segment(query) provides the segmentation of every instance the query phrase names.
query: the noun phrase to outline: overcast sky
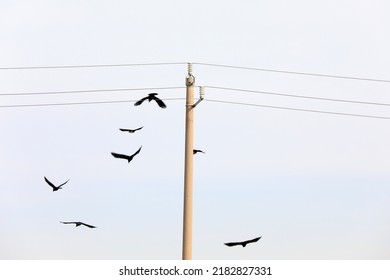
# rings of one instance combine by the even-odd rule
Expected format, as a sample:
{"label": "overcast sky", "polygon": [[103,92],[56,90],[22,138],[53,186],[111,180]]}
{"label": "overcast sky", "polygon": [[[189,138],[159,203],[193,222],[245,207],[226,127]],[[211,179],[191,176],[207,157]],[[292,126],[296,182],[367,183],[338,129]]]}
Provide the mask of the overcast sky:
{"label": "overcast sky", "polygon": [[[390,119],[359,117],[214,102],[210,100],[390,118],[390,77],[389,2],[384,0],[364,1],[341,0],[335,1],[172,1],[4,1],[0,3],[0,68],[35,66],[170,63],[175,64],[117,67],[51,69],[0,69],[0,259],[181,259],[184,157],[185,78],[187,74],[187,62],[194,62],[195,86],[205,86],[205,100],[195,108],[195,147],[207,152],[194,157],[193,259],[390,259],[390,148]],[[155,90],[168,106],[163,110],[153,103],[145,103],[138,107],[125,103],[23,107],[3,107],[14,105],[75,103],[140,99],[152,91],[142,90],[41,95],[42,92],[159,87],[183,87],[177,89]],[[211,66],[199,64],[204,63],[374,79],[383,81],[355,80]],[[212,87],[222,87],[333,99],[365,101],[384,105],[371,105],[216,89]],[[243,248],[227,247],[222,243],[250,239],[262,235],[261,241]],[[131,163],[111,157],[111,152],[133,154],[142,144],[142,150]],[[98,226],[94,229],[63,225],[59,221],[81,221]],[[54,193],[44,180],[44,175],[56,185],[71,179],[60,191]],[[134,134],[122,133],[118,128],[134,128],[145,127]],[[28,95],[3,95],[10,93],[36,93]]]}

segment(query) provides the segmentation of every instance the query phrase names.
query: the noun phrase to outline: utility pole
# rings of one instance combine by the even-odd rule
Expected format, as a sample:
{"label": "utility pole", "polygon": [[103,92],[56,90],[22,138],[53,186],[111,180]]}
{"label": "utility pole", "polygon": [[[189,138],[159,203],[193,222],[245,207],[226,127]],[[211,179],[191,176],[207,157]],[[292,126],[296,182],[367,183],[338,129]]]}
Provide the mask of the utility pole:
{"label": "utility pole", "polygon": [[192,260],[192,219],[193,197],[193,133],[194,111],[194,88],[195,78],[192,74],[192,64],[188,62],[188,74],[186,78],[186,116],[185,139],[185,159],[184,182],[184,196],[183,219],[183,236],[182,259],[185,260]]}

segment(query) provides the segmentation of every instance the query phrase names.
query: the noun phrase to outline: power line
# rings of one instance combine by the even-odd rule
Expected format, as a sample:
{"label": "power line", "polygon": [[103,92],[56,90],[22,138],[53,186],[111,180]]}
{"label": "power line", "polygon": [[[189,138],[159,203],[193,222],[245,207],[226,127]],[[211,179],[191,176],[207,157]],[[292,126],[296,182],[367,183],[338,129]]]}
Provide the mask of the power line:
{"label": "power line", "polygon": [[290,110],[306,112],[317,113],[327,114],[338,115],[350,116],[357,117],[371,118],[380,119],[389,119],[390,121],[390,117],[380,116],[367,115],[357,114],[343,113],[339,112],[325,111],[318,110],[304,109],[294,108],[288,107],[284,107],[268,105],[259,104],[247,103],[236,102],[219,100],[205,99],[204,98],[205,101],[212,102],[229,104],[240,105],[269,108],[276,109]]}
{"label": "power line", "polygon": [[[247,70],[262,71],[278,73],[300,75],[313,76],[329,78],[345,79],[376,82],[381,82],[390,83],[390,80],[384,79],[368,78],[348,76],[335,75],[315,73],[304,72],[294,71],[282,70],[267,68],[261,68],[240,66],[220,64],[207,63],[199,62],[193,62],[192,65],[199,65],[215,67],[219,67],[236,69]],[[161,62],[159,63],[134,63],[112,64],[101,64],[79,65],[65,65],[43,66],[31,66],[9,67],[0,67],[0,70],[21,70],[54,69],[60,69],[83,68],[95,68],[118,67],[148,66],[178,65],[188,64],[190,62]]]}
{"label": "power line", "polygon": [[[150,87],[138,88],[104,89],[79,90],[71,91],[62,91],[40,92],[16,93],[0,94],[0,96],[35,95],[62,94],[88,93],[95,92],[133,91],[142,90],[158,90],[181,89],[186,87],[179,86],[174,87]],[[307,96],[296,95],[263,91],[233,88],[214,86],[206,86],[204,87],[215,89],[229,90],[243,92],[266,94],[281,96],[301,98],[343,102],[364,104],[375,105],[390,106],[390,104],[350,100],[335,99]],[[370,118],[390,119],[390,117],[355,114],[336,112],[305,109],[275,106],[260,104],[225,101],[219,100],[205,99],[206,101],[240,105],[252,106],[269,108],[290,110],[299,111],[318,113],[341,115]],[[114,100],[112,101],[96,101],[80,102],[58,103],[21,104],[7,105],[0,105],[0,108],[34,107],[51,106],[82,105],[103,104],[126,103],[136,102],[138,100]],[[171,98],[169,99],[162,99],[165,100],[181,100],[186,98]]]}
{"label": "power line", "polygon": [[177,89],[181,89],[186,88],[183,86],[176,86],[172,87],[155,87],[133,88],[127,88],[105,89],[97,89],[83,90],[63,91],[59,91],[37,92],[32,92],[10,93],[4,93],[0,94],[0,96],[17,96],[38,95],[46,95],[67,94],[83,93],[102,92],[109,92],[128,91],[132,91],[153,90],[162,90]]}
{"label": "power line", "polygon": [[[184,86],[173,86],[169,87],[153,87],[131,88],[100,89],[77,90],[67,91],[59,91],[37,92],[31,92],[9,93],[1,93],[0,96],[17,96],[40,95],[46,95],[69,94],[85,93],[102,92],[110,92],[133,91],[140,91],[149,90],[147,91],[160,90],[184,89]],[[365,101],[350,100],[344,99],[335,99],[319,97],[308,96],[296,95],[284,93],[271,92],[267,91],[251,90],[246,89],[225,87],[213,86],[203,86],[207,88],[226,90],[251,93],[272,95],[298,98],[320,100],[327,101],[340,102],[362,104],[371,105],[386,106],[390,106],[390,104],[386,103],[371,102]]]}
{"label": "power line", "polygon": [[371,105],[386,106],[390,106],[390,104],[386,103],[382,103],[363,101],[352,100],[342,99],[337,99],[329,98],[317,97],[309,96],[297,95],[282,93],[273,92],[265,91],[252,90],[235,88],[226,87],[212,86],[204,86],[207,88],[219,89],[226,90],[244,92],[260,94],[274,95],[279,96],[298,98],[307,99],[321,100],[325,101],[340,102],[350,103],[361,104]]}
{"label": "power line", "polygon": [[136,63],[114,64],[102,64],[80,65],[67,65],[45,66],[31,66],[9,67],[0,67],[0,70],[24,70],[45,69],[58,69],[79,68],[96,68],[117,67],[122,67],[143,66],[154,66],[171,65],[175,65],[188,64],[185,62],[163,62],[159,63]]}
{"label": "power line", "polygon": [[[327,111],[316,110],[287,107],[276,106],[260,104],[247,103],[237,102],[218,100],[208,99],[203,99],[209,102],[239,105],[258,107],[277,109],[289,110],[306,112],[327,114],[348,116],[369,118],[380,119],[390,119],[390,117],[369,115],[355,114]],[[95,101],[79,102],[57,103],[50,103],[28,104],[0,105],[0,108],[10,108],[33,107],[41,107],[62,106],[85,105],[111,104],[122,103],[133,103],[139,100],[111,100],[109,101]],[[184,100],[186,98],[165,98],[164,101]]]}
{"label": "power line", "polygon": [[300,75],[313,76],[329,78],[345,79],[354,80],[368,81],[373,82],[381,82],[390,83],[390,80],[381,79],[367,78],[358,77],[346,76],[332,75],[326,74],[312,73],[304,72],[292,71],[282,70],[263,68],[245,67],[241,66],[225,65],[220,64],[202,63],[195,62],[192,64],[196,65],[200,65],[218,67],[229,68],[247,70],[262,71],[279,73],[288,74]]}
{"label": "power line", "polygon": [[[4,105],[0,105],[0,108],[9,108],[28,107],[40,107],[57,106],[78,105],[84,105],[105,104],[126,103],[133,103],[139,100],[112,100],[110,101],[99,101],[79,102],[59,103],[50,103],[30,104],[24,104]],[[182,100],[186,98],[165,98],[167,99],[162,99],[165,101]]]}

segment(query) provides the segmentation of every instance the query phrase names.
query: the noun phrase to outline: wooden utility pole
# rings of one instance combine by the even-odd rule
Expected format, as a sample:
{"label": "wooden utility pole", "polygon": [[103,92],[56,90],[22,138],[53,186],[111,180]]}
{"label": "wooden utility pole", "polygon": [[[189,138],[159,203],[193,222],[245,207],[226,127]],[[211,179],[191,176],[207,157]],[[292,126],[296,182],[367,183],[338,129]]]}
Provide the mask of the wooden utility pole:
{"label": "wooden utility pole", "polygon": [[192,65],[190,62],[188,65],[188,74],[186,78],[186,116],[185,139],[185,159],[184,182],[184,198],[183,221],[183,236],[182,259],[185,260],[192,260],[192,228],[193,184],[193,133],[194,111],[194,87],[195,79],[192,75]]}

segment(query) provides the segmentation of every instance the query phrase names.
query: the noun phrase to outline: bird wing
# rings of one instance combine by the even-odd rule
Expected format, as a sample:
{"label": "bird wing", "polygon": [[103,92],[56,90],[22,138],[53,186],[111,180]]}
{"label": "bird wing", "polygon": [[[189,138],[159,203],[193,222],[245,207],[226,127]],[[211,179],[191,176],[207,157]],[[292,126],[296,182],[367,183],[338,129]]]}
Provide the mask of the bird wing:
{"label": "bird wing", "polygon": [[154,96],[153,95],[153,99],[157,102],[157,104],[160,106],[158,107],[165,108],[167,107],[165,103],[160,99]]}
{"label": "bird wing", "polygon": [[137,131],[142,129],[143,127],[144,126],[134,129],[134,131]]}
{"label": "bird wing", "polygon": [[120,154],[112,152],[111,154],[116,158],[119,158],[128,160],[130,157],[126,155],[122,154]]}
{"label": "bird wing", "polygon": [[81,222],[79,223],[87,227],[92,228],[97,228],[95,226],[91,225]]}
{"label": "bird wing", "polygon": [[130,157],[132,158],[140,152],[142,148],[142,146]]}
{"label": "bird wing", "polygon": [[64,222],[60,221],[60,223],[67,224],[76,224],[76,222]]}
{"label": "bird wing", "polygon": [[45,181],[54,189],[55,188],[57,188],[54,184],[49,181],[46,177],[44,177]]}
{"label": "bird wing", "polygon": [[245,243],[254,243],[258,241],[262,236],[249,240],[245,241]]}
{"label": "bird wing", "polygon": [[67,180],[67,181],[58,186],[58,188],[66,184],[70,179]]}
{"label": "bird wing", "polygon": [[137,106],[141,105],[144,101],[148,99],[148,97],[145,97],[137,101],[134,105]]}
{"label": "bird wing", "polygon": [[230,242],[228,243],[224,243],[225,245],[230,247],[233,246],[241,245],[241,242]]}
{"label": "bird wing", "polygon": [[122,131],[126,131],[126,132],[131,130],[127,129],[123,129],[121,128],[118,130]]}

